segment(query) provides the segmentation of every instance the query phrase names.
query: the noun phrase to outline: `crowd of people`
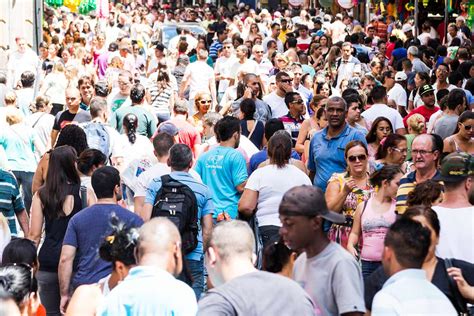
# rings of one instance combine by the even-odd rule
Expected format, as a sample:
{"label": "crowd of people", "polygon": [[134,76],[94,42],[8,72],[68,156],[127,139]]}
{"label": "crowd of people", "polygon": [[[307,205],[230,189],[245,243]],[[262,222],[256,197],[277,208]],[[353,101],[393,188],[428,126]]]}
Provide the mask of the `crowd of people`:
{"label": "crowd of people", "polygon": [[[366,25],[348,11],[332,14],[316,9],[254,10],[244,3],[231,9],[209,5],[177,8],[134,0],[110,2],[108,15],[80,15],[63,8],[44,7],[43,38],[37,54],[19,34],[0,78],[0,315],[300,315],[456,315],[473,313],[474,299],[474,66],[472,34],[462,13],[445,29],[422,17],[418,26],[410,16],[406,20],[375,14]],[[176,37],[167,35],[165,27],[176,27]]]}

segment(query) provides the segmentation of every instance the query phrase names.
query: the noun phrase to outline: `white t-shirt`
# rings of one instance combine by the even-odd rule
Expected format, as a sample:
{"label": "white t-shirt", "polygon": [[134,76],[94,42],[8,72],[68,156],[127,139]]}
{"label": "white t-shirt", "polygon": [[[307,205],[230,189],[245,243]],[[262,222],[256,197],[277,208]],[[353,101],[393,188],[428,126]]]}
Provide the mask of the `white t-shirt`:
{"label": "white t-shirt", "polygon": [[189,99],[194,99],[194,96],[199,92],[205,92],[210,93],[210,83],[209,85],[210,80],[214,78],[214,71],[205,61],[198,61],[189,64],[186,68],[184,75],[183,80],[190,78],[189,85],[190,90],[189,95]]}
{"label": "white t-shirt", "polygon": [[272,113],[272,118],[279,118],[287,114],[289,110],[284,101],[284,98],[277,95],[275,91],[263,97],[263,101],[269,105],[271,109]]}
{"label": "white t-shirt", "polygon": [[[41,112],[36,112],[26,118],[27,124],[33,128],[36,132],[38,136],[38,140],[40,141],[46,151],[50,146],[50,139],[51,133],[54,123],[55,117],[49,113]],[[36,152],[38,158],[42,156],[45,152]]]}
{"label": "white t-shirt", "polygon": [[311,185],[311,181],[307,175],[299,169],[293,165],[288,165],[282,168],[279,168],[275,165],[268,165],[264,167],[256,169],[251,175],[248,180],[245,188],[254,191],[258,191],[257,217],[259,226],[265,226],[269,225],[276,226],[282,226],[279,217],[278,208],[284,193],[295,186],[304,185]]}
{"label": "white t-shirt", "polygon": [[[231,66],[235,63],[236,59],[232,56],[228,58],[224,56],[217,58],[214,69],[216,74],[220,74],[221,76],[230,77],[231,75]],[[230,81],[225,79],[220,79],[219,82],[218,88],[218,92],[223,93],[224,93],[228,86]]]}
{"label": "white t-shirt", "polygon": [[407,105],[407,95],[405,90],[400,84],[396,83],[395,84],[390,90],[387,94],[388,100],[394,100],[397,106],[401,106],[406,107]]}
{"label": "white t-shirt", "polygon": [[254,60],[248,59],[242,64],[238,61],[238,60],[233,63],[231,67],[230,74],[232,78],[236,81],[238,80],[239,71],[240,72],[241,72],[257,74],[259,70],[259,66],[258,65]]}
{"label": "white t-shirt", "polygon": [[54,73],[54,72],[47,75],[44,79],[42,89],[44,89],[44,94],[49,97],[52,103],[65,104],[65,91],[67,87],[68,83],[67,79],[63,73]]}
{"label": "white t-shirt", "polygon": [[7,68],[12,74],[14,76],[9,78],[10,82],[10,87],[14,88],[20,79],[22,73],[26,71],[30,71],[34,73],[37,78],[37,70],[40,64],[39,58],[33,50],[27,48],[25,52],[21,53],[17,51],[11,53],[8,60]]}
{"label": "white t-shirt", "polygon": [[398,111],[384,104],[374,104],[367,110],[362,113],[362,117],[366,120],[369,130],[374,120],[375,121],[378,117],[384,117],[388,119],[391,123],[394,129],[393,133],[398,129],[404,128],[403,119]]}
{"label": "white t-shirt", "polygon": [[439,242],[436,248],[436,255],[442,258],[454,258],[474,263],[474,206],[454,209],[437,206],[433,206],[432,209],[437,213],[441,228],[440,231]]}
{"label": "white t-shirt", "polygon": [[151,141],[146,137],[142,135],[136,134],[136,139],[134,144],[130,143],[127,135],[121,134],[119,138],[123,145],[123,150],[124,166],[127,166],[134,160],[146,159],[152,163],[156,163],[156,158],[154,154],[154,149]]}

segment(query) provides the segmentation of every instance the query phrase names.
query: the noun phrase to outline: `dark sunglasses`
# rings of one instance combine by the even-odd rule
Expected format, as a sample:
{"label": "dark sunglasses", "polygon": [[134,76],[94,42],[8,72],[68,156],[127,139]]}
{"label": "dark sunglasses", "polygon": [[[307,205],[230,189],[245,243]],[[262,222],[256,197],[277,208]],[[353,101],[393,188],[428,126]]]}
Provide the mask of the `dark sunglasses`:
{"label": "dark sunglasses", "polygon": [[280,80],[281,83],[290,83],[294,80],[290,79],[286,79],[284,80]]}
{"label": "dark sunglasses", "polygon": [[291,102],[292,103],[303,104],[303,100],[302,99],[298,99]]}
{"label": "dark sunglasses", "polygon": [[209,104],[213,101],[209,100],[200,100],[199,103],[202,104]]}
{"label": "dark sunglasses", "polygon": [[465,125],[462,123],[460,123],[464,128],[466,131],[470,131],[473,127],[472,125]]}
{"label": "dark sunglasses", "polygon": [[367,158],[367,156],[365,155],[358,155],[356,156],[349,156],[348,159],[350,162],[356,162],[357,160],[361,162],[366,160]]}

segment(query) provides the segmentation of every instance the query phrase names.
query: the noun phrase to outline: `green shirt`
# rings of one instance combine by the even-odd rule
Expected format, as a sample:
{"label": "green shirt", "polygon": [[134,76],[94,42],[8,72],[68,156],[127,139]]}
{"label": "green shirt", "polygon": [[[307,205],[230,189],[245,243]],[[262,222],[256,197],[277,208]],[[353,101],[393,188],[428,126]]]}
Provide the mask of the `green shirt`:
{"label": "green shirt", "polygon": [[115,128],[119,133],[124,133],[123,126],[123,120],[126,115],[130,113],[134,114],[138,119],[137,133],[146,137],[151,138],[156,131],[158,122],[156,116],[140,106],[135,106],[131,105],[133,106],[122,107],[113,112],[112,116],[109,121],[111,127]]}

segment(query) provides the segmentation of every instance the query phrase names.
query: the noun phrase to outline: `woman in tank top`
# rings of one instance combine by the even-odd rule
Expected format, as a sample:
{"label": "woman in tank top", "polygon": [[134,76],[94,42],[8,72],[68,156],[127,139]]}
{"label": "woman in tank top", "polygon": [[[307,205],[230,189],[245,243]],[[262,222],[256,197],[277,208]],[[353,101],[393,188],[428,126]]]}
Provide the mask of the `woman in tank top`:
{"label": "woman in tank top", "polygon": [[55,148],[50,154],[47,177],[44,184],[33,197],[31,212],[31,218],[29,238],[39,247],[42,234],[43,224],[45,228],[44,240],[39,252],[39,269],[37,277],[41,290],[39,295],[48,315],[60,315],[60,296],[58,276],[58,267],[64,236],[70,219],[83,208],[80,196],[80,178],[76,166],[77,154],[74,148],[66,145]]}
{"label": "woman in tank top", "polygon": [[[348,251],[356,257],[360,257],[357,249],[359,244],[362,271],[363,278],[366,278],[381,265],[382,253],[384,245],[384,241],[386,233],[391,225],[396,220],[395,209],[395,199],[400,180],[403,174],[399,166],[393,165],[386,165],[379,170],[374,172],[370,179],[371,184],[377,189],[366,202],[359,204],[354,215],[354,220],[351,232],[349,236],[347,247]],[[360,238],[362,233],[362,240],[360,244],[359,243]]]}

